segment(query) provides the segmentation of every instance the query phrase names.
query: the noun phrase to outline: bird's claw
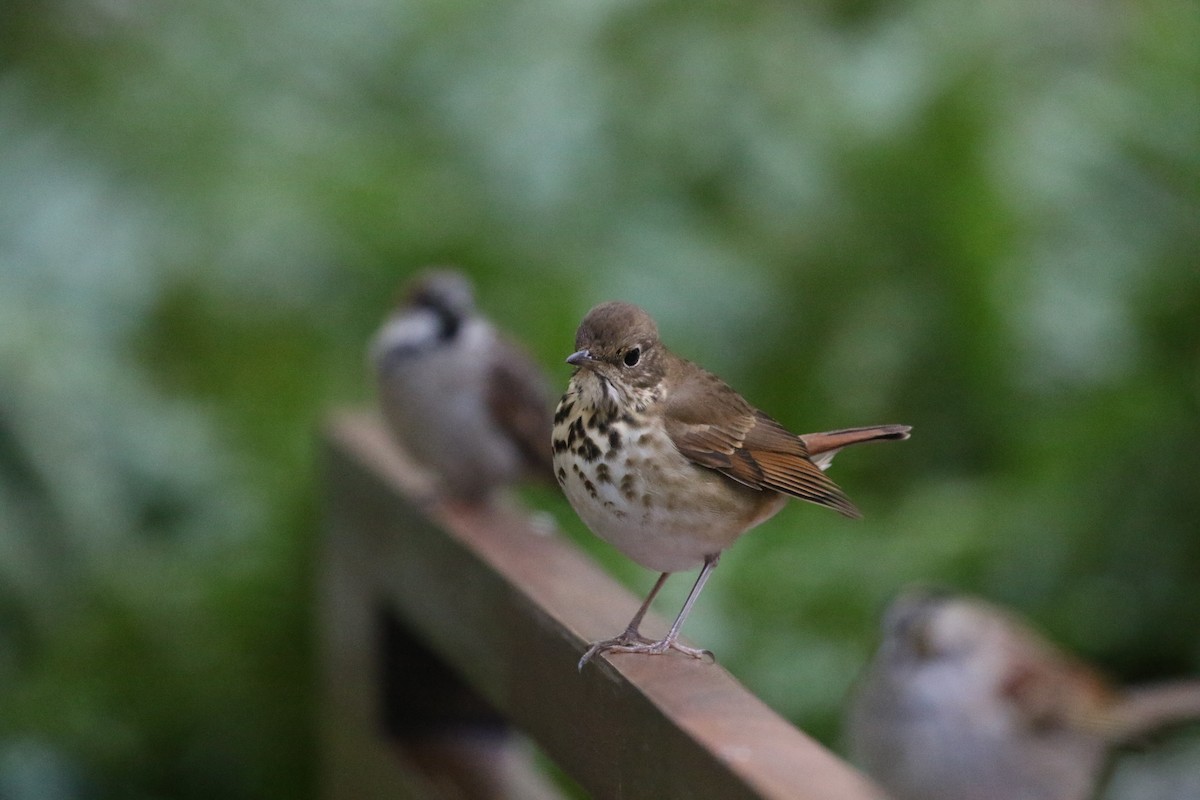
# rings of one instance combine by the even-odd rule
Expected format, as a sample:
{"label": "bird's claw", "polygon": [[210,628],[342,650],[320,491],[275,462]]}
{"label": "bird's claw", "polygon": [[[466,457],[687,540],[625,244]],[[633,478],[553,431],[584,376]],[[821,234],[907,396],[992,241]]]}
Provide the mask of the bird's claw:
{"label": "bird's claw", "polygon": [[600,653],[638,653],[652,655],[661,655],[673,649],[691,657],[715,663],[715,656],[710,650],[690,647],[682,644],[675,638],[669,636],[661,640],[652,640],[635,631],[627,631],[617,637],[593,643],[577,663],[580,672],[589,660]]}

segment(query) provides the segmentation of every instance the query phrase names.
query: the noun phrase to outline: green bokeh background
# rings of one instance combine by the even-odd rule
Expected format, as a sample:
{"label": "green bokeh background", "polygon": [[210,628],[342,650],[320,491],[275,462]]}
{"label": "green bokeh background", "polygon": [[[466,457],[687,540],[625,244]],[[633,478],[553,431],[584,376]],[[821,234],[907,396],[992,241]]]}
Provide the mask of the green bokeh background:
{"label": "green bokeh background", "polygon": [[[900,586],[915,580],[965,589],[1011,605],[1125,682],[1200,672],[1200,9],[1192,0],[1050,3],[1041,0],[746,3],[543,0],[219,0],[192,4],[117,0],[11,0],[0,7],[0,798],[298,798],[315,796],[313,573],[320,514],[315,431],[330,408],[370,402],[362,349],[405,278],[428,263],[461,263],[476,279],[482,307],[527,344],[561,385],[576,323],[593,303],[621,297],[649,308],[671,346],[720,374],[796,431],[895,421],[915,426],[912,441],[843,453],[833,473],[867,515],[859,524],[797,503],[728,552],[687,629],[768,704],[834,746],[844,695],[871,648],[878,611]],[[590,537],[559,496],[527,494],[639,594],[653,578]],[[678,577],[659,607],[670,616],[691,579]]]}

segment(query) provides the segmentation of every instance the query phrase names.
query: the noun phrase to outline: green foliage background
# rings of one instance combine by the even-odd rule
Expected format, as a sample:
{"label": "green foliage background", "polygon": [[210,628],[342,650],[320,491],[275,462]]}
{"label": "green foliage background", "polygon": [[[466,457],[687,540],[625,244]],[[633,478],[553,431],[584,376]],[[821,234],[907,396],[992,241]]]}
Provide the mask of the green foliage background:
{"label": "green foliage background", "polygon": [[[1200,9],[1195,2],[771,2],[227,0],[188,4],[114,0],[11,0],[0,9],[0,798],[290,798],[314,796],[312,576],[319,515],[314,434],[328,408],[370,401],[362,348],[404,278],[428,262],[461,263],[476,277],[484,308],[523,339],[562,384],[575,324],[594,302],[623,297],[651,309],[671,346],[711,368],[797,431],[899,421],[915,426],[911,442],[842,454],[833,472],[867,514],[859,524],[811,507],[793,506],[728,553],[688,629],[769,704],[832,744],[842,698],[870,649],[878,610],[907,581],[939,582],[1009,603],[1124,681],[1200,672],[1200,82]],[[652,578],[588,536],[558,496],[529,495],[640,593]],[[670,615],[689,580],[680,576],[661,609]]]}

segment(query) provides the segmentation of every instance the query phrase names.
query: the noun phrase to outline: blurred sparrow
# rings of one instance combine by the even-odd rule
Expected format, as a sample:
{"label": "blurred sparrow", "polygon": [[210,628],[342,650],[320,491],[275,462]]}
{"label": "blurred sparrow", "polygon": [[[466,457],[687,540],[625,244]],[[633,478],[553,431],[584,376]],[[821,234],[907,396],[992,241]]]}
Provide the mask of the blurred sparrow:
{"label": "blurred sparrow", "polygon": [[440,492],[469,503],[486,502],[496,489],[530,475],[550,480],[552,469],[548,440],[552,426],[547,381],[535,362],[476,311],[472,286],[464,274],[448,268],[426,271],[411,284],[401,305],[387,318],[370,344],[369,356],[377,378],[379,404],[390,432],[406,451],[438,477]]}
{"label": "blurred sparrow", "polygon": [[[594,307],[583,320],[576,335],[575,351],[566,361],[577,368],[555,413],[553,439],[555,475],[572,506],[592,531],[641,565],[663,573],[623,634],[592,645],[579,662],[580,668],[596,653],[613,651],[659,654],[673,648],[698,658],[708,653],[678,643],[679,630],[722,553],[744,532],[776,514],[791,496],[826,506],[854,518],[860,512],[823,472],[839,449],[858,442],[908,438],[908,426],[891,425],[796,436],[755,408],[719,378],[668,350],[660,341],[655,323],[645,311],[628,303],[612,302]],[[641,620],[669,573],[699,566],[702,570],[677,618],[662,641],[652,641],[639,634]]]}
{"label": "blurred sparrow", "polygon": [[847,716],[847,741],[852,757],[896,800],[1082,800],[1092,796],[1112,747],[1162,726],[1200,716],[1200,680],[1125,690],[1114,688],[1095,671],[1049,643],[1017,618],[983,601],[912,590],[900,596],[884,615],[882,641],[857,690]]}

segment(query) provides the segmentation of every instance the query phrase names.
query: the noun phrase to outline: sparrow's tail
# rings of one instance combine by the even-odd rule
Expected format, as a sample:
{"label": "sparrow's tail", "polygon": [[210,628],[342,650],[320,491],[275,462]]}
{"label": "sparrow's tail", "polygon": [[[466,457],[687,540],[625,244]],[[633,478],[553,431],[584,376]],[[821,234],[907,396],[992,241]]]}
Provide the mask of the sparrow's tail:
{"label": "sparrow's tail", "polygon": [[909,438],[911,427],[906,425],[881,425],[844,429],[819,433],[804,434],[799,437],[808,450],[810,460],[822,470],[827,469],[838,452],[845,447],[859,443],[882,440],[901,440]]}
{"label": "sparrow's tail", "polygon": [[1114,726],[1115,739],[1122,741],[1134,739],[1160,728],[1193,720],[1200,719],[1200,680],[1181,680],[1128,689],[1112,711]]}

